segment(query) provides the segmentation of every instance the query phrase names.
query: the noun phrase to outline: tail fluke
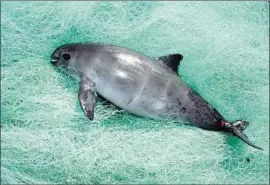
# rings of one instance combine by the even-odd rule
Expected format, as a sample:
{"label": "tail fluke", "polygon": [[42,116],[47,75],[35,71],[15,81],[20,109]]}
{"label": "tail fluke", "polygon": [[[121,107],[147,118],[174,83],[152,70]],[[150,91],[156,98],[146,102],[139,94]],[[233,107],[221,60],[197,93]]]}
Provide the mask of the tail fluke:
{"label": "tail fluke", "polygon": [[264,150],[260,147],[259,147],[251,142],[248,138],[243,132],[244,129],[248,126],[248,122],[244,121],[238,121],[233,124],[227,123],[226,121],[225,125],[225,129],[226,128],[234,134],[243,141],[249,145],[257,149],[262,150]]}

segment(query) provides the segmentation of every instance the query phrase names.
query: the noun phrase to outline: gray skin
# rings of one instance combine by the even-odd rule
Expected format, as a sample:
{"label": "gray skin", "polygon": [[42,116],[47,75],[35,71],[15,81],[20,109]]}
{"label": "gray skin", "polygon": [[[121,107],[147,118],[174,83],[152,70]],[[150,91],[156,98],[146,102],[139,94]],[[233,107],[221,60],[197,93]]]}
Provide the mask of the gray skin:
{"label": "gray skin", "polygon": [[78,98],[86,116],[92,121],[94,117],[94,107],[97,100],[97,94],[119,107],[135,115],[155,119],[177,119],[188,124],[192,124],[203,129],[228,132],[233,133],[248,144],[260,150],[261,148],[251,143],[243,131],[249,123],[245,121],[237,121],[232,125],[222,117],[218,111],[214,108],[204,99],[187,85],[177,74],[178,65],[183,58],[182,54],[176,54],[165,56],[158,58],[152,58],[127,48],[111,45],[107,45],[91,43],[71,43],[60,46],[56,49],[51,56],[51,60],[52,64],[62,69],[70,75],[81,78]]}

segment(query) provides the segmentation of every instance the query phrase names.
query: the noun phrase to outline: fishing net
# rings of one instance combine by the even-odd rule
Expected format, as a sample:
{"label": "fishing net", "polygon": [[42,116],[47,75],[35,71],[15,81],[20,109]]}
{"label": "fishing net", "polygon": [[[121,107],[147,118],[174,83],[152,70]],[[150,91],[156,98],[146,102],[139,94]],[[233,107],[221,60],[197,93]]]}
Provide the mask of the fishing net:
{"label": "fishing net", "polygon": [[[1,2],[1,184],[30,183],[41,184],[50,183],[88,183],[136,183],[183,184],[192,183],[237,184],[241,183],[252,184],[269,183],[269,6],[268,2]],[[96,103],[94,122],[89,121],[82,111],[77,98],[78,82],[54,69],[50,62],[50,56],[54,49],[60,45],[71,42],[87,42],[85,41],[107,43],[128,47],[149,56],[156,57],[173,53],[181,53],[184,57],[179,68],[180,75],[187,84],[198,92],[226,118],[231,121],[242,119],[249,121],[251,125],[244,131],[252,141],[265,149],[262,151],[256,150],[235,137],[218,132],[205,131],[197,128],[167,121],[158,121],[134,116],[112,105],[101,102]]]}

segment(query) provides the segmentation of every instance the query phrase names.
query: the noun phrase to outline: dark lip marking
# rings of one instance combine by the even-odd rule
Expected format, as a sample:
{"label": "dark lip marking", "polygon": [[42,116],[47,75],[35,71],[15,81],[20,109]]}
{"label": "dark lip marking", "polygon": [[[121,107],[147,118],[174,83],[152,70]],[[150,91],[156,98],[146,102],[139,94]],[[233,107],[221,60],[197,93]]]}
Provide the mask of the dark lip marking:
{"label": "dark lip marking", "polygon": [[53,65],[57,65],[56,64],[60,58],[54,54],[51,56],[51,62]]}
{"label": "dark lip marking", "polygon": [[51,62],[51,64],[56,65],[56,64],[58,60],[54,59],[52,59]]}

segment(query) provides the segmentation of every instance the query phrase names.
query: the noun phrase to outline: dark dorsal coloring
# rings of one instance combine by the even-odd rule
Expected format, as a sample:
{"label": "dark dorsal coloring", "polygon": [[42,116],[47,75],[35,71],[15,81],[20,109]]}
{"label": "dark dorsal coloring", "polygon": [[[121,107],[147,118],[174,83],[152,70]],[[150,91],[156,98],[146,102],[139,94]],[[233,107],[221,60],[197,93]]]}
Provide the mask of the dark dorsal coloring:
{"label": "dark dorsal coloring", "polygon": [[178,67],[180,63],[180,62],[183,58],[184,57],[180,54],[169,54],[171,55],[164,56],[157,58],[160,62],[161,61],[169,68],[173,71],[177,73],[178,75]]}

